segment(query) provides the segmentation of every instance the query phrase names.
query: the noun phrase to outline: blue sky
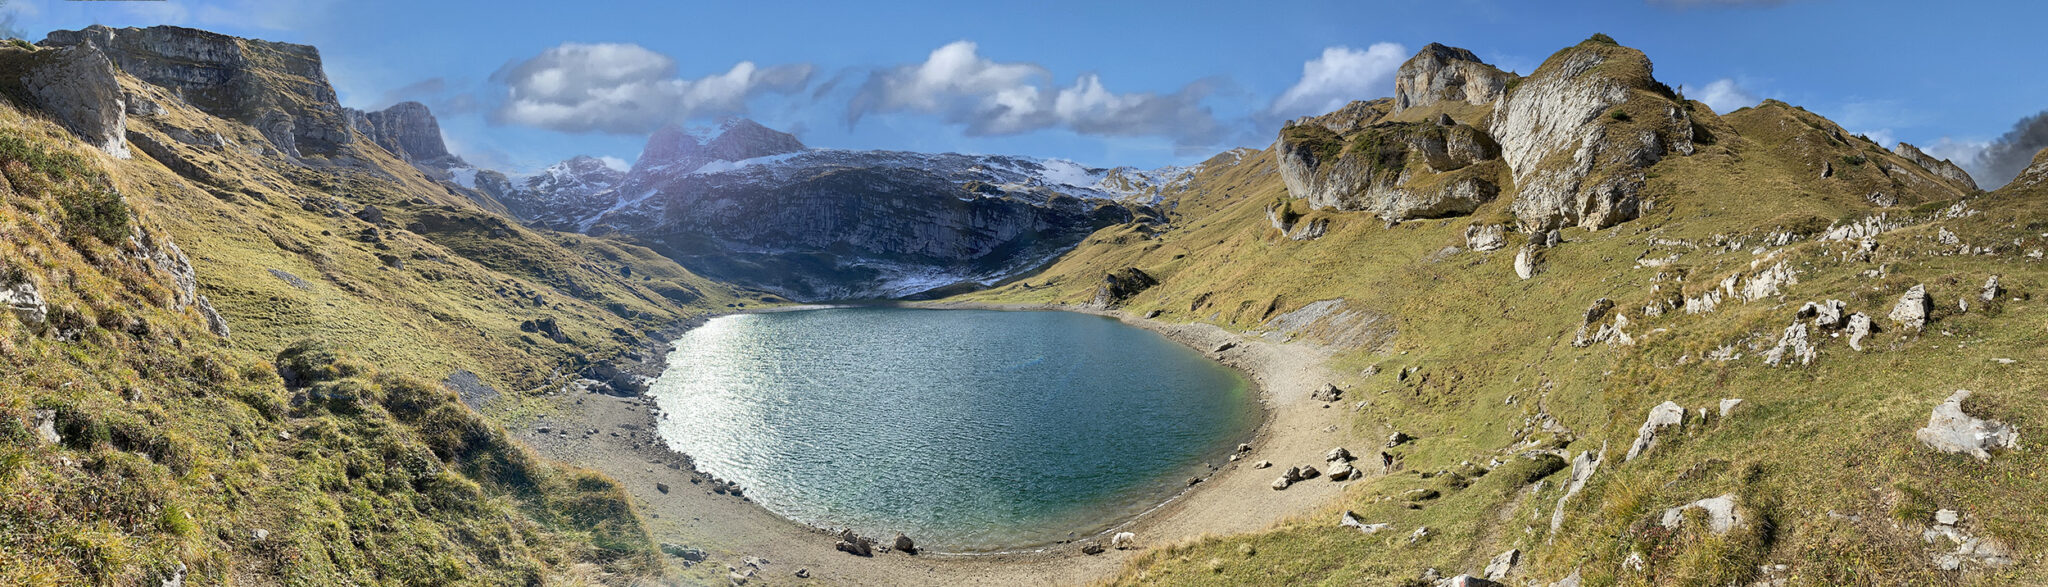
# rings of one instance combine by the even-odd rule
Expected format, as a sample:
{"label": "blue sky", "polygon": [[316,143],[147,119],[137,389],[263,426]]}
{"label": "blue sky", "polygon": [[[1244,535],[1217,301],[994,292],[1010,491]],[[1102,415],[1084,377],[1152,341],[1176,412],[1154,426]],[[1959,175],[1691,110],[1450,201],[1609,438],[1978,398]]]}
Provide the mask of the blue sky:
{"label": "blue sky", "polygon": [[2035,3],[1932,5],[1924,2],[1679,0],[1539,3],[1481,0],[1421,2],[1201,2],[823,3],[803,8],[764,2],[482,2],[186,0],[123,2],[10,1],[16,28],[32,41],[57,28],[178,24],[250,37],[317,45],[345,104],[366,109],[414,98],[436,109],[452,148],[477,163],[521,172],[581,153],[633,159],[650,125],[743,115],[797,134],[811,146],[1003,153],[1069,158],[1089,164],[1153,166],[1195,162],[1227,147],[1265,147],[1284,118],[1322,112],[1330,103],[1390,95],[1392,69],[1429,41],[1471,49],[1492,64],[1527,74],[1554,51],[1600,31],[1651,55],[1658,78],[1724,110],[1770,97],[1801,105],[1882,141],[1903,140],[1961,159],[2048,105],[2048,44],[2034,29],[2048,20],[2048,7]]}

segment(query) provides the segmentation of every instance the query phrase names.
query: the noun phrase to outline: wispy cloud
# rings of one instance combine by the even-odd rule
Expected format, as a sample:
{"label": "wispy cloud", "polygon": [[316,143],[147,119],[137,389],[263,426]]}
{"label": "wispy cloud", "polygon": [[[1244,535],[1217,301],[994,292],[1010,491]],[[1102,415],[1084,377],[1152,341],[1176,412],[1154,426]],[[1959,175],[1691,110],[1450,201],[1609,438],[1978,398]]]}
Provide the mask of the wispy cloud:
{"label": "wispy cloud", "polygon": [[766,93],[799,93],[807,86],[814,69],[809,63],[762,67],[744,60],[725,72],[694,79],[679,78],[677,60],[635,44],[594,44],[564,43],[527,60],[504,67],[490,78],[505,87],[505,100],[494,113],[495,121],[567,132],[646,133],[662,125],[693,119],[746,114],[750,99]]}
{"label": "wispy cloud", "polygon": [[1270,115],[1282,118],[1325,113],[1335,110],[1354,100],[1371,99],[1391,95],[1393,88],[1393,75],[1410,54],[1402,44],[1382,42],[1374,44],[1363,50],[1340,46],[1326,48],[1320,57],[1304,63],[1302,77],[1277,98],[1267,110]]}
{"label": "wispy cloud", "polygon": [[1197,81],[1171,93],[1114,93],[1097,73],[1079,75],[1071,85],[1057,86],[1049,70],[1031,62],[998,62],[979,55],[977,43],[962,40],[950,43],[931,52],[923,62],[873,70],[848,103],[846,120],[850,127],[871,114],[898,112],[936,115],[949,124],[962,125],[969,136],[1010,135],[1057,128],[1085,135],[1116,137],[1166,137],[1181,145],[1213,145],[1226,134],[1225,126],[1202,101],[1215,89],[1212,81]]}
{"label": "wispy cloud", "polygon": [[1727,113],[1741,108],[1755,106],[1760,102],[1760,98],[1731,78],[1721,78],[1701,87],[1682,86],[1680,91],[1688,97],[1705,103],[1717,113]]}

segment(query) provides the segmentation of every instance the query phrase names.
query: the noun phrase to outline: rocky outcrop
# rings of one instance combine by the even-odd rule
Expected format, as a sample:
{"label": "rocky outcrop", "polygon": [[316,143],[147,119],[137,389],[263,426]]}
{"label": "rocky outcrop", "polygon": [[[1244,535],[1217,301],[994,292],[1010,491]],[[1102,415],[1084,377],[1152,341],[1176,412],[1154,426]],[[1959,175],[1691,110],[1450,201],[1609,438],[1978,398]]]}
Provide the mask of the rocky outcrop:
{"label": "rocky outcrop", "polygon": [[1497,224],[1468,226],[1465,235],[1469,250],[1481,252],[1497,250],[1506,247],[1505,227]]}
{"label": "rocky outcrop", "polygon": [[353,128],[376,144],[407,162],[426,171],[438,170],[444,173],[450,168],[469,166],[447,150],[438,122],[426,105],[408,100],[372,113],[348,109],[349,120]]}
{"label": "rocky outcrop", "polygon": [[1889,318],[1903,329],[1919,330],[1925,328],[1931,308],[1931,300],[1924,285],[1915,285],[1902,295],[1889,314]]}
{"label": "rocky outcrop", "polygon": [[353,141],[348,119],[323,71],[319,52],[311,46],[244,39],[193,29],[171,26],[115,29],[96,24],[78,31],[54,31],[40,44],[52,47],[96,45],[120,70],[135,78],[167,89],[199,109],[219,117],[243,122],[259,130],[280,153],[296,158],[311,155],[342,155]]}
{"label": "rocky outcrop", "polygon": [[1132,267],[1128,267],[1105,274],[1102,284],[1098,286],[1094,300],[1094,306],[1105,308],[1116,307],[1137,294],[1158,284],[1157,280],[1139,269]]}
{"label": "rocky outcrop", "polygon": [[1663,430],[1667,428],[1682,426],[1686,418],[1687,412],[1682,406],[1670,401],[1666,401],[1652,409],[1643,425],[1638,429],[1638,434],[1623,462],[1631,461],[1646,453],[1657,445],[1659,441],[1658,437]]}
{"label": "rocky outcrop", "polygon": [[1911,144],[1900,142],[1891,151],[1897,155],[1919,166],[1967,193],[1979,189],[1972,177],[1959,166],[1947,159],[1938,159],[1925,153]]}
{"label": "rocky outcrop", "polygon": [[1282,130],[1279,146],[1279,169],[1291,196],[1305,199],[1312,208],[1371,212],[1389,221],[1464,215],[1498,196],[1501,177],[1500,148],[1485,132],[1466,124],[1445,125],[1438,122],[1391,122],[1381,121],[1341,134],[1315,122],[1295,123]]}
{"label": "rocky outcrop", "polygon": [[1558,52],[1497,102],[1489,131],[1497,141],[1519,189],[1512,207],[1520,224],[1529,231],[1573,225],[1595,230],[1637,217],[1641,211],[1645,168],[1671,153],[1690,154],[1693,150],[1692,121],[1668,87],[1652,79],[1650,61],[1640,52],[1598,37]]}
{"label": "rocky outcrop", "polygon": [[1503,94],[1508,83],[1514,76],[1484,63],[1468,50],[1431,43],[1402,65],[1395,74],[1395,111],[1427,106],[1441,102],[1461,102],[1474,105],[1491,104]]}
{"label": "rocky outcrop", "polygon": [[24,72],[18,80],[22,97],[92,146],[115,157],[125,159],[131,157],[126,141],[126,116],[125,95],[117,81],[113,64],[98,48],[91,46],[76,46],[49,50],[32,51],[9,49],[0,53],[0,58],[10,63],[12,68]]}
{"label": "rocky outcrop", "polygon": [[1571,462],[1571,471],[1564,495],[1560,497],[1554,509],[1550,527],[1551,534],[1555,535],[1564,522],[1565,508],[1568,501],[1582,490],[1604,460],[1605,446],[1598,452],[1589,450],[1580,452]]}
{"label": "rocky outcrop", "polygon": [[1702,510],[1706,517],[1707,530],[1713,534],[1725,534],[1732,530],[1746,526],[1747,520],[1738,507],[1737,498],[1730,493],[1715,497],[1703,499],[1680,506],[1666,509],[1661,516],[1660,524],[1666,528],[1676,529],[1684,522],[1687,510],[1696,509]]}
{"label": "rocky outcrop", "polygon": [[39,327],[48,321],[49,308],[39,289],[32,281],[0,274],[0,307],[4,307],[10,311],[22,322],[32,327]]}
{"label": "rocky outcrop", "polygon": [[1972,455],[1979,460],[1989,460],[1991,450],[2010,450],[2018,447],[2018,431],[2014,426],[1998,421],[1974,417],[1963,411],[1963,402],[1973,393],[1968,390],[1958,390],[1933,409],[1927,425],[1915,432],[1915,438],[1924,444],[1941,452]]}
{"label": "rocky outcrop", "polygon": [[1846,321],[1845,333],[1849,336],[1848,343],[1854,351],[1863,351],[1862,340],[1874,331],[1874,326],[1869,316],[1859,312],[1849,316]]}

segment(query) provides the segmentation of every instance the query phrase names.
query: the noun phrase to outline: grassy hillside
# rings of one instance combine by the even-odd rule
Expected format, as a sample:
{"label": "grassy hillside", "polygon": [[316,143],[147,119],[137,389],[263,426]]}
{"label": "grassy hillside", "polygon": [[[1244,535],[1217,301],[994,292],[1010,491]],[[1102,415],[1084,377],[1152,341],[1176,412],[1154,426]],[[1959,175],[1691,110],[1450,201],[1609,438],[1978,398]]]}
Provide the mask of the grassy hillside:
{"label": "grassy hillside", "polygon": [[[658,555],[621,489],[604,476],[536,458],[510,440],[494,419],[538,408],[533,395],[556,389],[583,369],[636,351],[646,333],[744,299],[642,248],[606,240],[525,229],[358,138],[350,154],[291,162],[263,149],[264,136],[245,124],[208,116],[155,87],[122,76],[124,89],[165,106],[167,112],[128,119],[133,160],[110,159],[10,96],[0,114],[0,286],[32,285],[49,310],[41,321],[17,311],[0,317],[0,577],[3,584],[139,584],[180,577],[199,584],[530,584],[592,581],[618,583],[661,573]],[[441,383],[456,369],[475,373],[500,395],[474,398],[492,417],[478,414]],[[192,293],[204,296],[226,321],[227,337],[212,332]],[[169,242],[189,257],[195,292],[181,285]]]}
{"label": "grassy hillside", "polygon": [[[1777,102],[1718,116],[1697,102],[1686,102],[1699,150],[1648,166],[1643,215],[1603,231],[1565,228],[1556,247],[1533,249],[1536,275],[1518,279],[1513,258],[1530,236],[1513,232],[1512,188],[1468,216],[1388,224],[1368,214],[1314,211],[1289,195],[1275,167],[1276,149],[1209,166],[1189,189],[1171,196],[1172,224],[1163,230],[1106,228],[1043,272],[966,300],[1090,304],[1107,273],[1134,266],[1160,282],[1128,299],[1123,308],[1173,321],[1209,322],[1250,333],[1275,332],[1279,318],[1317,301],[1336,300],[1356,318],[1272,335],[1337,345],[1338,385],[1363,401],[1352,424],[1371,437],[1408,433],[1418,440],[1387,450],[1397,461],[1392,473],[1354,485],[1328,509],[1256,534],[1212,538],[1154,550],[1128,569],[1117,583],[1404,585],[1481,570],[1497,555],[1515,548],[1521,560],[1505,583],[1543,586],[1577,573],[1586,585],[1722,585],[1777,580],[1798,584],[2034,583],[2048,580],[2042,540],[2048,497],[2038,481],[2044,458],[2023,435],[2023,450],[1995,452],[1988,461],[1933,451],[1913,438],[1934,407],[1958,389],[1975,390],[1964,411],[2036,431],[2043,423],[2044,306],[2033,295],[2048,279],[2037,249],[2048,248],[2048,189],[1970,193],[1811,113]],[[1872,317],[1880,329],[1852,351],[1846,333],[1812,330],[1817,356],[1808,364],[1763,362],[1806,302],[1831,299]],[[2009,563],[1962,556],[1960,570],[1942,570],[1939,560],[1959,547],[1947,537],[1924,538],[1942,509],[1959,511],[1957,531],[2008,546]],[[1673,529],[1661,524],[1666,509],[1725,494],[1734,496],[1743,524],[1720,535],[1702,527],[1697,508]],[[1623,461],[1652,407],[1669,400],[1690,412],[1644,456]],[[1924,332],[1901,328],[1885,317],[1904,291],[1925,284],[1935,308]],[[1573,344],[1590,306],[1603,297],[1615,305],[1588,333],[1626,316],[1627,341]],[[1291,241],[1269,224],[1266,209],[1279,206],[1330,226],[1320,239]],[[1587,451],[1606,457],[1580,493],[1563,503],[1562,525],[1550,528],[1573,471],[1566,463]],[[1828,229],[1881,216],[1888,228],[1867,251],[1858,239],[1825,241]],[[1468,226],[1507,225],[1506,247],[1486,252],[1467,250]],[[1738,290],[1705,314],[1681,309],[1739,273]],[[1371,535],[1336,523],[1346,510],[1391,528]],[[1746,301],[1739,290],[1787,272],[1794,276]],[[1989,303],[1977,296],[1993,274],[2004,290]],[[1727,397],[1745,400],[1723,419],[1717,407]],[[1411,108],[1403,120],[1427,120],[1435,112]]]}

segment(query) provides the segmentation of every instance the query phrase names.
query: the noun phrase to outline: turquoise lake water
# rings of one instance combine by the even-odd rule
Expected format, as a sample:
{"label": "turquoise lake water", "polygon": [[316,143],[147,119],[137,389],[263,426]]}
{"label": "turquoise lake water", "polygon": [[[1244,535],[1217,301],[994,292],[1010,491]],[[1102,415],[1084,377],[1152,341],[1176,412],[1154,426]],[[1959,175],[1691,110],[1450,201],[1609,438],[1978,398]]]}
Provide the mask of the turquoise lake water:
{"label": "turquoise lake water", "polygon": [[1156,506],[1184,489],[1188,478],[1224,462],[1234,445],[1250,436],[1260,419],[1254,392],[1241,375],[1155,333],[1101,317],[1076,313],[884,308],[836,308],[718,317],[678,339],[667,372],[651,386],[664,415],[660,431],[671,447],[693,456],[700,470],[741,484],[749,498],[782,515],[807,524],[854,530],[884,540],[902,531],[931,551],[966,552],[1018,549],[1094,534]]}

